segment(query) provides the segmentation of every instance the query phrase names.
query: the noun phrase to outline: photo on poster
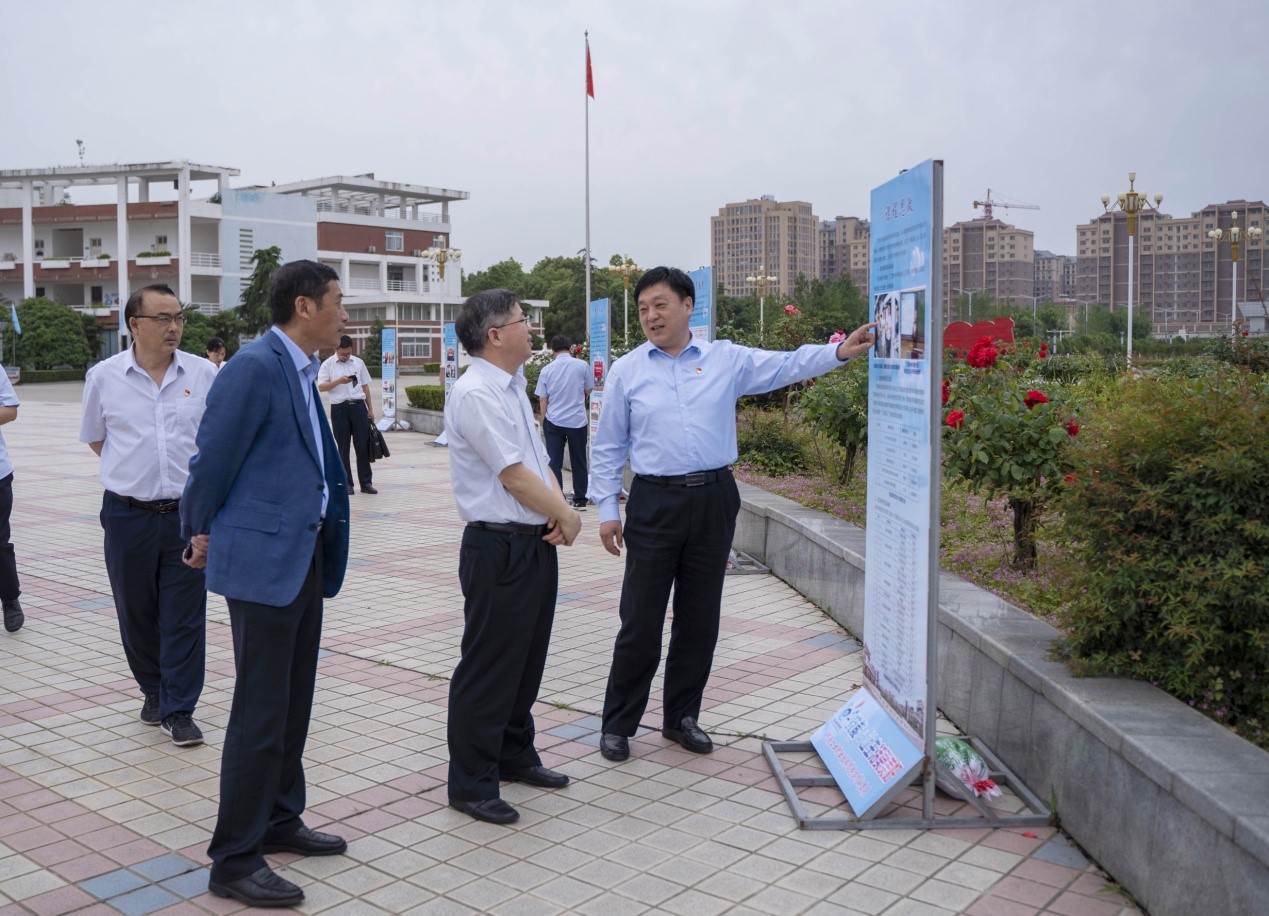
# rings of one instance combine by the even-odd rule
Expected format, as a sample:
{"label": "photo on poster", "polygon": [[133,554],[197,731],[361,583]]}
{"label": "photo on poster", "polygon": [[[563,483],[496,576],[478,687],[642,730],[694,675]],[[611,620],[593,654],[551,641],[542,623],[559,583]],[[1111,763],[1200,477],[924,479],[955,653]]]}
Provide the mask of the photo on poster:
{"label": "photo on poster", "polygon": [[898,292],[887,292],[876,295],[872,320],[875,324],[874,356],[880,359],[899,359],[900,307],[900,300]]}
{"label": "photo on poster", "polygon": [[926,291],[923,287],[901,291],[899,295],[900,331],[899,358],[908,359],[925,359],[926,349],[924,337],[925,329]]}

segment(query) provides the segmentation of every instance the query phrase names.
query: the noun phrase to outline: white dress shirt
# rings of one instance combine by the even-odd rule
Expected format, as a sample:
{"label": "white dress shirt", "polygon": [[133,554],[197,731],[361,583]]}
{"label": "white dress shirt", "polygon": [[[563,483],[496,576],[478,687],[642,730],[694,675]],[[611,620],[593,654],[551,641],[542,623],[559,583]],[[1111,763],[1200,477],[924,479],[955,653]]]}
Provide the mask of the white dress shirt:
{"label": "white dress shirt", "polygon": [[352,401],[365,401],[365,392],[362,386],[369,386],[371,379],[366,364],[359,357],[352,355],[345,361],[341,361],[336,353],[322,362],[318,375],[318,384],[322,384],[354,374],[358,380],[354,383],[344,382],[328,390],[329,400],[332,405]]}
{"label": "white dress shirt", "polygon": [[446,400],[445,419],[453,490],[459,514],[462,520],[540,525],[547,523],[547,517],[523,506],[504,486],[497,475],[508,467],[520,463],[539,476],[545,485],[554,490],[555,482],[538,424],[533,417],[523,374],[510,375],[488,361],[476,357],[462,377],[453,385]]}
{"label": "white dress shirt", "polygon": [[217,374],[212,364],[204,358],[177,350],[160,386],[136,362],[132,348],[94,365],[87,373],[83,396],[83,413],[78,440],[85,443],[102,442],[98,476],[106,490],[142,501],[170,500],[180,498],[188,475],[188,462],[196,451],[195,436],[205,408],[205,399]]}

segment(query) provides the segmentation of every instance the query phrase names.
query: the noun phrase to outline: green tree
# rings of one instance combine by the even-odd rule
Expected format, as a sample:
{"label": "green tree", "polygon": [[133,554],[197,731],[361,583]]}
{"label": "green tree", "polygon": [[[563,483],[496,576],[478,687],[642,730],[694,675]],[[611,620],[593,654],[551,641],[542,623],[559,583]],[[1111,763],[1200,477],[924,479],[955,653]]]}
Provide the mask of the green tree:
{"label": "green tree", "polygon": [[268,248],[256,250],[252,257],[253,269],[249,285],[242,291],[240,304],[235,311],[237,320],[242,332],[252,335],[262,334],[273,325],[269,303],[269,289],[273,275],[281,265],[281,250],[277,245]]}
{"label": "green tree", "polygon": [[368,369],[372,374],[376,374],[380,371],[382,359],[382,333],[385,326],[382,319],[376,318],[372,323],[368,336],[359,357],[366,363]]}
{"label": "green tree", "polygon": [[[18,361],[21,366],[32,369],[44,369],[64,367],[82,368],[86,366],[92,356],[86,336],[84,324],[79,314],[69,307],[43,297],[24,300],[16,306],[22,332],[17,345]],[[12,328],[7,311],[2,318],[6,339],[11,340]]]}
{"label": "green tree", "polygon": [[463,296],[470,296],[489,289],[506,289],[523,295],[526,275],[521,264],[516,259],[507,259],[493,265],[482,271],[464,275],[462,285]]}
{"label": "green tree", "polygon": [[800,275],[795,284],[792,301],[811,328],[810,340],[826,341],[830,335],[837,331],[850,332],[868,320],[869,311],[866,299],[848,273],[831,279],[810,279]]}
{"label": "green tree", "polygon": [[186,321],[179,349],[183,351],[200,356],[205,356],[207,341],[216,336],[223,336],[215,326],[211,317],[197,310],[187,308],[183,311]]}
{"label": "green tree", "polygon": [[102,339],[101,328],[94,316],[80,313],[80,316],[85,339],[89,349],[89,361],[99,360]]}

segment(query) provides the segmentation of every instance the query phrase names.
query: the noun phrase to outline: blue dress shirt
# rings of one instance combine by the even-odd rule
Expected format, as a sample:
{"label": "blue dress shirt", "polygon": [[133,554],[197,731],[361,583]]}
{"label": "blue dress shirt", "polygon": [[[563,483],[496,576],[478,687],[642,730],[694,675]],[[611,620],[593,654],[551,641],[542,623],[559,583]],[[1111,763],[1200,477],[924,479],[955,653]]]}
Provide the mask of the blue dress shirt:
{"label": "blue dress shirt", "polygon": [[794,351],[769,351],[740,346],[725,340],[711,342],[695,339],[674,358],[647,341],[614,363],[607,378],[591,457],[589,495],[599,508],[601,522],[618,520],[622,469],[627,456],[636,475],[677,476],[729,466],[737,459],[735,402],[742,396],[762,393],[815,377],[845,364],[837,358],[838,344],[807,344]]}

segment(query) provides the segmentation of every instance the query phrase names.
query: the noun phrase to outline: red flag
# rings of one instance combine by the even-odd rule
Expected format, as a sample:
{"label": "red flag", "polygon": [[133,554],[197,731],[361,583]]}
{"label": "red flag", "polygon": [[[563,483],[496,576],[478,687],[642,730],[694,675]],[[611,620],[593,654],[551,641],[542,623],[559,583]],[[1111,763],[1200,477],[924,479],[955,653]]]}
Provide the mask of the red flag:
{"label": "red flag", "polygon": [[586,46],[586,85],[587,95],[591,98],[595,98],[593,75],[590,51],[588,40]]}

